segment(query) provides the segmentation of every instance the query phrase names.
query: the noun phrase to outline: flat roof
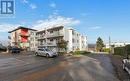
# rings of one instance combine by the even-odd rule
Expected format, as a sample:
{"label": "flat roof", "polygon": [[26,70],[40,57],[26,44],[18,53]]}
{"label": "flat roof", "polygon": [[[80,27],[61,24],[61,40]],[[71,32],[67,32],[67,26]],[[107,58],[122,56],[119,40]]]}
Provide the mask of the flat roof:
{"label": "flat roof", "polygon": [[42,31],[37,31],[38,34],[41,33],[45,32],[45,30],[40,30]]}
{"label": "flat roof", "polygon": [[9,33],[13,32],[19,29],[26,29],[30,30],[37,31],[37,30],[25,27],[21,26],[19,26],[19,27],[13,30],[8,32]]}
{"label": "flat roof", "polygon": [[55,27],[47,28],[47,31],[58,29],[61,29],[65,26],[59,26]]}

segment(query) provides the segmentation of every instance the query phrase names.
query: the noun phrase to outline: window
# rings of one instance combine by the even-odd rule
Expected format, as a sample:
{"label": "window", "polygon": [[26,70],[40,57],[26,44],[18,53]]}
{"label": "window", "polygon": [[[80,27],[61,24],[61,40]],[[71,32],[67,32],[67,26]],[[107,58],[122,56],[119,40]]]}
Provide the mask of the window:
{"label": "window", "polygon": [[53,41],[53,39],[50,39],[50,41]]}
{"label": "window", "polygon": [[72,31],[72,35],[74,35],[74,31]]}
{"label": "window", "polygon": [[73,44],[75,41],[73,38],[72,40]]}
{"label": "window", "polygon": [[77,44],[79,41],[80,40],[77,40]]}
{"label": "window", "polygon": [[74,45],[73,47],[73,51],[75,49]]}
{"label": "window", "polygon": [[53,33],[53,31],[50,31],[50,33]]}

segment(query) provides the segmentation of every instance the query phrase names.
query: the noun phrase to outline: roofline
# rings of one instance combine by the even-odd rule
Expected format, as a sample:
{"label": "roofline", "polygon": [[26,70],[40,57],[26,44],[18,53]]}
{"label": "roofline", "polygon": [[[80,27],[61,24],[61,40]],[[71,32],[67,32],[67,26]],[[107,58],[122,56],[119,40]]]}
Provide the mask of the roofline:
{"label": "roofline", "polygon": [[19,27],[13,30],[8,32],[9,33],[13,32],[19,29],[26,29],[30,30],[37,31],[37,30],[25,27],[21,26],[19,26]]}
{"label": "roofline", "polygon": [[56,27],[47,28],[47,31],[60,28],[64,28],[64,26],[54,26]]}

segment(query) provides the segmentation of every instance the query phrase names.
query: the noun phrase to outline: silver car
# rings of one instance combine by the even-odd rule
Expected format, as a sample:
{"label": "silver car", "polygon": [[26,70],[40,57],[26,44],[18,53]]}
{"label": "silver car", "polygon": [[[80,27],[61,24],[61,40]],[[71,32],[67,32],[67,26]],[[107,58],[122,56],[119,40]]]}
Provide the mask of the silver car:
{"label": "silver car", "polygon": [[39,48],[35,51],[35,55],[38,56],[39,55],[40,56],[44,56],[49,57],[58,56],[58,54],[57,53],[45,48]]}
{"label": "silver car", "polygon": [[129,75],[130,73],[130,59],[123,59],[123,69],[128,72]]}

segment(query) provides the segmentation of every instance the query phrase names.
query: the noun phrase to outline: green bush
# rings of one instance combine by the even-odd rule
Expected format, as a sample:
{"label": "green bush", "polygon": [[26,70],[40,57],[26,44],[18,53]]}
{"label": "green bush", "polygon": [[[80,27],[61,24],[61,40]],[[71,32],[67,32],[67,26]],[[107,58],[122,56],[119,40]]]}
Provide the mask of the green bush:
{"label": "green bush", "polygon": [[83,51],[76,51],[72,53],[75,55],[84,55],[89,53],[91,52]]}
{"label": "green bush", "polygon": [[130,45],[126,45],[125,48],[127,54],[130,55]]}
{"label": "green bush", "polygon": [[117,55],[125,56],[125,47],[118,47],[114,48],[114,54]]}
{"label": "green bush", "polygon": [[126,45],[125,47],[118,47],[114,48],[114,53],[115,55],[119,55],[127,57],[130,55],[130,45]]}
{"label": "green bush", "polygon": [[66,52],[58,52],[58,55],[62,55],[66,54]]}
{"label": "green bush", "polygon": [[69,53],[73,54],[75,52],[71,51]]}
{"label": "green bush", "polygon": [[130,58],[130,45],[126,45],[125,48],[126,52],[125,50],[125,54],[126,58]]}
{"label": "green bush", "polygon": [[109,53],[110,52],[110,48],[104,48],[103,50],[104,52],[108,52]]}

